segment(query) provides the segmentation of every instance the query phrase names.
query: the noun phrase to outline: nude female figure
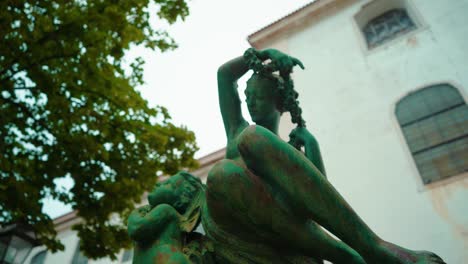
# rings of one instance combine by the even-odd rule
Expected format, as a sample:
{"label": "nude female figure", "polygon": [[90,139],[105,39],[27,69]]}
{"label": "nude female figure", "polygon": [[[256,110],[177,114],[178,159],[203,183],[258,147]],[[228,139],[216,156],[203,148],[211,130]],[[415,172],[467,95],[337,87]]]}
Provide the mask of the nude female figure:
{"label": "nude female figure", "polygon": [[[250,242],[254,245],[263,243],[287,254],[300,254],[330,261],[334,263],[367,263],[371,264],[410,263],[444,263],[442,259],[430,252],[409,250],[383,240],[368,227],[327,180],[317,142],[304,126],[296,100],[297,95],[289,84],[288,76],[295,64],[303,67],[299,60],[273,49],[261,51],[249,49],[243,57],[239,57],[225,63],[218,69],[218,89],[220,106],[227,138],[227,146],[225,159],[212,168],[208,176],[206,196],[208,219],[212,220],[205,228],[210,236],[210,224],[215,225],[229,234]],[[290,133],[292,145],[304,145],[305,155],[277,136],[280,116],[283,111],[290,111],[294,122],[300,125]],[[242,116],[237,87],[237,82],[251,67],[258,71],[248,80],[245,92],[249,112],[256,125],[249,125]],[[269,73],[268,67],[278,70],[283,78],[276,77]],[[336,240],[326,233],[321,227],[325,228],[341,240]],[[271,60],[269,66],[263,67],[261,62]]]}

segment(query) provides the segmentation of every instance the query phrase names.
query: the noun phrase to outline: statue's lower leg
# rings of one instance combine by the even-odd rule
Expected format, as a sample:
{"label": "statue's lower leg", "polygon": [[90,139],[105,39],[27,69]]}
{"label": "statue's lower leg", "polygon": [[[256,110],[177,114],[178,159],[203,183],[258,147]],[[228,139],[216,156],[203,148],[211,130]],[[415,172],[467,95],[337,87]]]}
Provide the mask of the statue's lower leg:
{"label": "statue's lower leg", "polygon": [[429,252],[418,252],[405,249],[382,240],[366,225],[336,190],[304,155],[289,145],[274,134],[261,126],[250,126],[241,135],[238,147],[246,166],[270,185],[275,191],[284,195],[298,216],[314,220],[341,239],[350,246],[361,254],[368,263],[444,263],[441,259]]}

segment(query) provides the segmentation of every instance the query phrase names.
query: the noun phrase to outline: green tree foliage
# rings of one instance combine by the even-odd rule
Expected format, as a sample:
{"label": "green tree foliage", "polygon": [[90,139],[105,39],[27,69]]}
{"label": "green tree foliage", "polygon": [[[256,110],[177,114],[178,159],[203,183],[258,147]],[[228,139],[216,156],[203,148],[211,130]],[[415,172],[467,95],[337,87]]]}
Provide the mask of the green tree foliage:
{"label": "green tree foliage", "polygon": [[[124,54],[131,46],[140,45],[163,51],[175,48],[175,43],[166,32],[153,29],[149,22],[149,4],[155,3],[160,20],[170,24],[189,15],[186,0],[1,0],[0,6],[0,225],[16,222],[24,222],[32,225],[42,241],[52,250],[59,250],[64,248],[57,240],[52,220],[42,210],[44,197],[52,197],[72,206],[83,221],[75,227],[79,234],[82,248],[88,257],[116,256],[116,251],[130,243],[125,227],[121,221],[139,200],[144,191],[150,189],[157,179],[156,174],[171,174],[184,167],[190,168],[196,165],[192,155],[197,149],[193,132],[172,123],[166,109],[162,107],[151,108],[134,88],[142,83],[142,71],[143,59],[139,58],[126,67],[124,63]],[[57,180],[69,176],[74,182],[71,192],[57,187]]]}

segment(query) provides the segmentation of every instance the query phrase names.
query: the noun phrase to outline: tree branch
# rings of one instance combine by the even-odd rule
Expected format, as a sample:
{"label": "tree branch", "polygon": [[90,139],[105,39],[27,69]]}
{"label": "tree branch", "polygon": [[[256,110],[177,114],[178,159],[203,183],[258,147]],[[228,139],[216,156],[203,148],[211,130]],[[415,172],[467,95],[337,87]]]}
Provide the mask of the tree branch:
{"label": "tree branch", "polygon": [[46,123],[41,120],[36,119],[36,118],[27,107],[9,98],[0,97],[0,100],[18,107],[19,108],[27,115],[34,120],[35,123],[39,124],[40,127],[50,133]]}
{"label": "tree branch", "polygon": [[24,86],[20,87],[15,87],[14,90],[30,90],[37,87],[38,86]]}
{"label": "tree branch", "polygon": [[[12,72],[12,73],[8,75],[1,78],[0,81],[4,81],[11,78],[15,75],[20,72],[29,70],[32,67],[43,63],[47,61],[55,59],[70,58],[75,56],[79,54],[79,50],[75,52],[70,54],[55,54],[41,59],[36,62],[35,62],[28,64],[24,67]],[[1,76],[4,73],[10,69],[5,69],[4,71],[0,73]]]}

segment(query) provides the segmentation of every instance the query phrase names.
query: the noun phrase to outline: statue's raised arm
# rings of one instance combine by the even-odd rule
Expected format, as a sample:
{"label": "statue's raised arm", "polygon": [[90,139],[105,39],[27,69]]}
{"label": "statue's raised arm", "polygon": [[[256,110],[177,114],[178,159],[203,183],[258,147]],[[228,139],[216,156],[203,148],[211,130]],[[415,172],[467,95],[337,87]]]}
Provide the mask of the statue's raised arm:
{"label": "statue's raised arm", "polygon": [[249,69],[243,58],[244,57],[239,57],[225,63],[219,68],[217,73],[218,89],[219,102],[227,138],[229,140],[235,137],[239,129],[246,127],[248,124],[242,115],[240,98],[237,89],[237,82]]}

